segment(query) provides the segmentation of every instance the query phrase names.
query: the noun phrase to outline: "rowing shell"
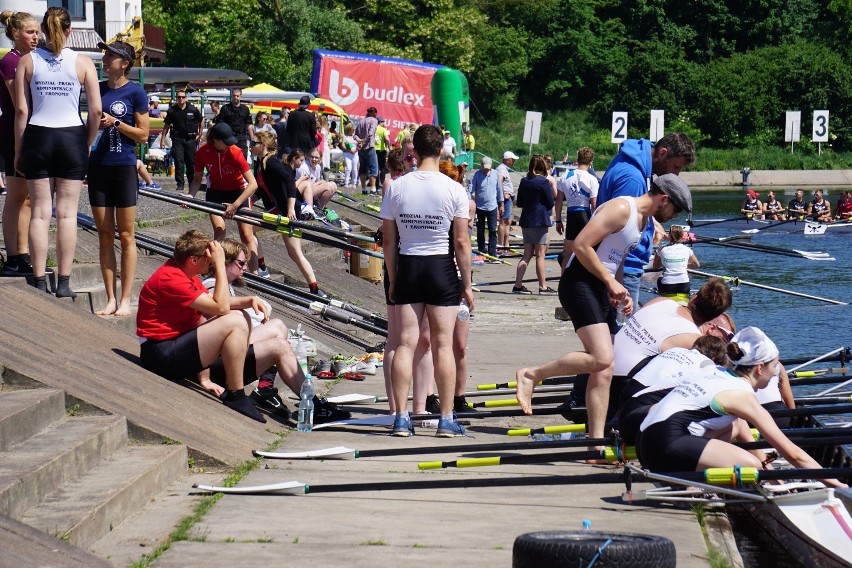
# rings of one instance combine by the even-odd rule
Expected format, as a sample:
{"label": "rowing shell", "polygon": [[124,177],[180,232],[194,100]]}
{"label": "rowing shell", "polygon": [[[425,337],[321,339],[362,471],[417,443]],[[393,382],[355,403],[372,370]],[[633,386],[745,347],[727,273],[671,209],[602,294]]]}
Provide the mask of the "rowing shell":
{"label": "rowing shell", "polygon": [[[802,233],[806,235],[817,235],[826,233],[852,233],[852,221],[836,221],[825,223],[821,223],[809,221],[778,221],[747,219],[711,219],[695,220],[696,229],[731,230],[736,230],[746,233]],[[700,227],[705,223],[707,227]]]}

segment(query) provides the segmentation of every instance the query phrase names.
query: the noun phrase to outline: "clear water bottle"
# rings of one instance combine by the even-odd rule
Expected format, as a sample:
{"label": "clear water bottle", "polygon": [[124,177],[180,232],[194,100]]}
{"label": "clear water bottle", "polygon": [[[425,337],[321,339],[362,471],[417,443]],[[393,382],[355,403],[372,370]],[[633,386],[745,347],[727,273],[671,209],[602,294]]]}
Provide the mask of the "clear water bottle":
{"label": "clear water bottle", "polygon": [[310,376],[308,366],[307,347],[304,341],[300,338],[296,346],[295,353],[298,364],[306,378]]}
{"label": "clear water bottle", "polygon": [[314,391],[312,381],[309,374],[307,375],[301,387],[300,394],[300,400],[298,410],[297,430],[301,432],[311,432],[313,425],[314,401],[313,403]]}
{"label": "clear water bottle", "polygon": [[462,299],[459,306],[458,317],[458,321],[467,321],[470,317],[470,311],[469,306],[466,300]]}
{"label": "clear water bottle", "polygon": [[620,327],[624,326],[630,317],[624,314],[624,310],[627,304],[627,300],[623,300],[616,309],[617,310],[616,315],[616,324]]}

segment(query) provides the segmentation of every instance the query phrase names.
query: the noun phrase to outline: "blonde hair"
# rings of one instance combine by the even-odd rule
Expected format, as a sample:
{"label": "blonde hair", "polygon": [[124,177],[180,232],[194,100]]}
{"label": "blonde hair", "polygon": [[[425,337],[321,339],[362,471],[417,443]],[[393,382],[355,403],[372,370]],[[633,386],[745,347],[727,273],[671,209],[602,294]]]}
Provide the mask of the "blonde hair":
{"label": "blonde hair", "polygon": [[256,132],[256,136],[260,144],[264,147],[265,151],[264,155],[262,157],[262,168],[266,169],[266,162],[269,157],[277,153],[277,139],[271,132],[265,131]]}
{"label": "blonde hair", "polygon": [[31,21],[37,23],[35,16],[26,12],[16,12],[9,10],[7,10],[0,13],[0,24],[6,27],[5,33],[6,37],[14,43],[15,41],[14,32],[23,30],[25,24]]}
{"label": "blonde hair", "polygon": [[71,28],[71,19],[67,9],[60,7],[50,7],[45,13],[41,26],[42,30],[47,37],[48,45],[52,46],[54,53],[58,55],[65,46],[67,38],[67,33]]}

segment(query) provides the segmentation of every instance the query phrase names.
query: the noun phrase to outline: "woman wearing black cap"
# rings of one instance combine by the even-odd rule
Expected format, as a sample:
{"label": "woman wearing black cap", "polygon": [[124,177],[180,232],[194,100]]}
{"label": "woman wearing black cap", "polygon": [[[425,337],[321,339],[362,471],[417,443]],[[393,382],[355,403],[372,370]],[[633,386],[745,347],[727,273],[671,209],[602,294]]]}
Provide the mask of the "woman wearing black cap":
{"label": "woman wearing black cap", "polygon": [[[149,119],[146,93],[140,86],[127,78],[136,56],[134,48],[125,42],[114,42],[110,44],[99,43],[98,47],[104,50],[103,67],[108,79],[99,85],[104,110],[100,125],[101,135],[89,160],[88,185],[90,204],[99,235],[99,256],[108,302],[96,315],[131,316],[130,300],[137,259],[134,232],[136,213],[138,180],[135,144],[147,142],[149,131]],[[116,272],[117,264],[114,246],[114,229],[117,225],[121,246],[121,300],[116,301]]]}
{"label": "woman wearing black cap", "polygon": [[[252,171],[241,150],[237,145],[237,140],[230,126],[221,121],[207,131],[207,144],[200,147],[196,156],[195,169],[195,176],[189,190],[189,195],[194,198],[199,190],[205,167],[208,174],[206,201],[226,205],[224,217],[211,214],[210,218],[214,229],[214,239],[220,240],[226,237],[226,228],[225,219],[232,219],[241,206],[251,207],[249,200],[258,187]],[[251,272],[257,273],[257,246],[251,225],[238,222],[237,224],[241,240],[250,250],[249,264]]]}

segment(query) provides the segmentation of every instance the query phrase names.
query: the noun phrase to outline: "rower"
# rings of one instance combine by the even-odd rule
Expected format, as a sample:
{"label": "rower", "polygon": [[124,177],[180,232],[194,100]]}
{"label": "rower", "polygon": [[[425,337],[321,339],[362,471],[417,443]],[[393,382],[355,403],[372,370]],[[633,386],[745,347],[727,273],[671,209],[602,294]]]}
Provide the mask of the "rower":
{"label": "rower", "polygon": [[809,205],[807,215],[817,222],[829,222],[832,220],[830,204],[824,199],[822,189],[816,189],[814,193],[814,198]]}
{"label": "rower", "polygon": [[799,221],[803,221],[806,215],[806,205],[803,199],[804,197],[804,191],[801,189],[797,189],[795,193],[795,198],[788,203],[787,212],[788,210],[788,219],[794,219]]}
{"label": "rower", "polygon": [[836,212],[835,214],[838,219],[848,219],[852,218],[852,192],[848,191],[843,191],[836,204]]}
{"label": "rower", "polygon": [[657,250],[653,263],[653,269],[663,269],[663,273],[657,281],[657,289],[661,296],[672,299],[684,306],[688,304],[690,291],[690,280],[688,269],[701,267],[692,249],[683,244],[684,228],[679,225],[672,225],[669,230],[669,244]]}
{"label": "rower", "polygon": [[[711,376],[686,378],[658,403],[653,406],[641,425],[637,443],[637,454],[644,467],[656,472],[689,471],[701,471],[707,468],[743,466],[764,469],[768,464],[756,455],[730,443],[738,417],[755,425],[762,435],[787,461],[800,468],[821,468],[817,462],[782,433],[769,414],[758,402],[755,391],[766,386],[775,373],[779,361],[778,348],[759,328],[746,327],[734,336],[726,351],[734,366],[733,371],[717,368],[717,372]],[[846,486],[834,479],[828,479],[823,482],[836,487]],[[747,439],[742,427],[736,426],[740,439]]]}
{"label": "rower", "polygon": [[755,219],[759,220],[763,219],[763,208],[762,204],[758,199],[760,194],[752,189],[748,189],[746,199],[741,208],[741,213],[749,219]]}
{"label": "rower", "polygon": [[767,200],[763,205],[763,211],[765,219],[775,221],[780,221],[785,219],[784,208],[781,203],[777,200],[774,191],[769,191],[767,195]]}

